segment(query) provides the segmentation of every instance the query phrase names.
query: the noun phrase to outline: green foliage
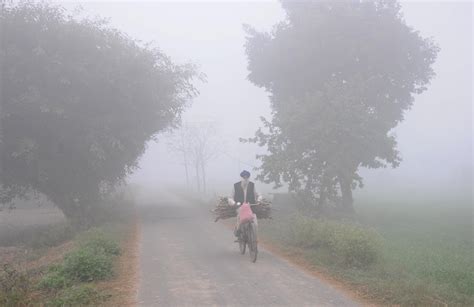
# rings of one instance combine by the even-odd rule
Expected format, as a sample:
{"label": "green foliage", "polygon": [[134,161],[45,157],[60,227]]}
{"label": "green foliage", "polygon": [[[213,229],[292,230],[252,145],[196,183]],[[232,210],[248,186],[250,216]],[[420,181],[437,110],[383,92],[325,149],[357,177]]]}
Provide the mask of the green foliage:
{"label": "green foliage", "polygon": [[90,220],[85,217],[93,215],[93,207],[119,183],[137,167],[137,159],[143,154],[147,142],[159,132],[176,124],[189,99],[198,94],[191,82],[197,73],[192,65],[175,66],[165,54],[147,44],[139,43],[120,31],[112,28],[104,20],[86,19],[70,14],[56,4],[34,1],[7,2],[0,12],[0,19],[2,31],[2,45],[0,49],[0,60],[2,64],[2,93],[0,119],[1,124],[0,161],[2,167],[2,191],[11,191],[6,194],[0,191],[0,198],[4,201],[27,188],[41,192],[62,209],[66,216],[83,224]]}
{"label": "green foliage", "polygon": [[[352,248],[345,248],[355,238],[355,242],[366,237],[357,231],[348,233],[346,227],[339,222],[337,227],[333,228],[332,223],[325,220],[314,220],[306,217],[276,218],[269,222],[259,221],[260,234],[285,248],[294,252],[294,246],[299,247],[302,254],[312,263],[338,277],[356,288],[363,295],[383,305],[426,306],[452,305],[457,306],[474,306],[474,242],[472,236],[472,200],[444,200],[428,201],[424,198],[422,203],[415,201],[386,200],[382,199],[374,201],[372,196],[369,200],[357,202],[357,219],[363,224],[374,228],[382,237],[376,262],[369,266],[342,265],[343,262],[354,262],[350,258],[346,260],[343,256],[345,251],[349,252]],[[335,244],[330,249],[334,230],[340,228],[344,229],[337,237],[343,248]],[[371,259],[370,253],[365,256]],[[367,259],[359,256],[356,259]]]}
{"label": "green foliage", "polygon": [[316,247],[320,245],[318,241],[322,240],[322,236],[314,237],[315,229],[315,224],[313,219],[307,218],[299,217],[297,222],[295,221],[291,222],[290,235],[290,242],[295,245],[301,247],[307,248]]}
{"label": "green foliage", "polygon": [[56,266],[52,266],[47,274],[43,276],[38,286],[43,289],[54,290],[65,288],[77,282],[87,282],[107,279],[113,275],[113,261],[114,257],[120,254],[120,246],[113,240],[102,230],[94,228],[82,234],[79,240],[79,247],[66,255],[62,264]]}
{"label": "green foliage", "polygon": [[291,227],[291,241],[294,245],[305,248],[324,249],[328,250],[332,255],[334,260],[346,267],[358,267],[363,268],[375,263],[379,259],[381,250],[381,237],[372,229],[354,223],[308,218],[301,216],[297,216],[293,221]]}
{"label": "green foliage", "polygon": [[80,240],[80,246],[86,249],[90,249],[99,253],[102,253],[107,255],[111,255],[115,256],[120,255],[121,251],[118,243],[114,240],[102,230],[98,228],[92,228],[83,234]]}
{"label": "green foliage", "polygon": [[380,256],[381,251],[380,236],[373,230],[359,225],[349,224],[342,224],[335,228],[332,239],[331,246],[333,249],[335,254],[341,258],[344,265],[350,267],[365,267],[376,262],[376,261]]}
{"label": "green foliage", "polygon": [[72,281],[65,275],[63,265],[50,266],[48,273],[43,276],[38,285],[39,289],[52,290],[57,290],[62,289],[71,285]]}
{"label": "green foliage", "polygon": [[69,306],[95,306],[106,299],[107,295],[102,294],[91,285],[79,284],[81,285],[75,285],[60,292],[54,299],[50,301],[49,305],[54,306],[62,307]]}
{"label": "green foliage", "polygon": [[29,278],[26,273],[20,272],[10,266],[6,264],[0,269],[0,306],[17,306],[28,305],[29,301],[27,294],[29,294],[31,287],[31,283]]}
{"label": "green foliage", "polygon": [[421,37],[419,33],[406,24],[397,1],[384,0],[380,1],[282,1],[288,20],[278,23],[270,33],[259,32],[248,26],[246,47],[250,82],[269,91],[273,113],[271,121],[262,118],[264,128],[257,130],[255,137],[243,141],[254,142],[266,148],[269,153],[257,156],[262,162],[259,180],[281,186],[286,182],[292,191],[303,190],[312,194],[312,200],[322,206],[333,203],[339,208],[348,211],[352,210],[352,190],[357,183],[362,187],[362,179],[358,173],[360,167],[376,168],[389,166],[397,167],[401,160],[396,147],[396,140],[391,131],[403,120],[403,115],[412,105],[415,95],[424,91],[434,75],[432,67],[439,49],[431,40]]}
{"label": "green foliage", "polygon": [[65,256],[63,270],[65,275],[70,279],[84,282],[89,281],[102,280],[112,276],[113,270],[112,272],[113,266],[112,257],[96,249],[90,248],[81,248],[70,253]]}
{"label": "green foliage", "polygon": [[474,243],[472,235],[472,209],[471,198],[462,200],[442,200],[415,202],[405,202],[397,200],[360,201],[357,205],[361,220],[379,230],[386,239],[383,250],[383,257],[386,263],[397,264],[397,269],[406,272],[408,279],[419,279],[421,283],[428,284],[437,295],[445,300],[470,305],[474,302]]}
{"label": "green foliage", "polygon": [[54,267],[45,275],[43,277],[38,286],[43,289],[54,290],[60,289],[68,286],[76,282],[86,282],[102,280],[106,279],[112,275],[113,271],[113,257],[104,253],[102,249],[95,249],[87,247],[85,248],[81,248],[71,252],[65,256],[64,261],[60,266]]}
{"label": "green foliage", "polygon": [[43,275],[36,288],[42,291],[43,296],[42,301],[47,306],[95,306],[100,305],[111,296],[95,288],[95,282],[107,279],[113,275],[113,262],[116,256],[120,254],[120,249],[116,241],[112,239],[114,231],[103,226],[102,228],[93,228],[80,234],[76,239],[76,248],[65,256],[61,263],[50,267],[47,273]]}

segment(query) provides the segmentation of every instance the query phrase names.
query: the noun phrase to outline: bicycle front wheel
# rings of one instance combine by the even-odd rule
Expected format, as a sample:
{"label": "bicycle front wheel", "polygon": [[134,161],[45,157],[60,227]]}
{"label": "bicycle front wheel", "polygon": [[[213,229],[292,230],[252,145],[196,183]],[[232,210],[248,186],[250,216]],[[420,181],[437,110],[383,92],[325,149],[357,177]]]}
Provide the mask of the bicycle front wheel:
{"label": "bicycle front wheel", "polygon": [[256,224],[252,222],[249,226],[248,229],[248,240],[249,252],[250,260],[255,263],[257,259],[258,250],[257,241],[257,228]]}
{"label": "bicycle front wheel", "polygon": [[239,243],[239,247],[241,254],[245,254],[246,248],[246,243],[244,239],[244,238],[241,237],[243,236],[239,236],[239,240],[238,238]]}

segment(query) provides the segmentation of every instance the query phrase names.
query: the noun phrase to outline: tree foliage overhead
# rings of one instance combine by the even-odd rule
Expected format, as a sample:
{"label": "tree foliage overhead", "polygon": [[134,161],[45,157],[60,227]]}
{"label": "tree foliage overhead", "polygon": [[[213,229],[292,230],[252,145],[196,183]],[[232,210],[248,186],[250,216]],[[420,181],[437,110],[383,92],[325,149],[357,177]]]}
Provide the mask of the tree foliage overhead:
{"label": "tree foliage overhead", "polygon": [[278,186],[288,182],[291,191],[307,191],[321,205],[342,195],[342,208],[352,211],[352,190],[358,182],[362,186],[362,178],[357,174],[360,167],[375,168],[399,165],[401,159],[397,150],[395,137],[391,132],[403,119],[405,112],[412,106],[414,95],[423,92],[435,74],[432,67],[439,49],[430,38],[422,38],[418,32],[406,25],[397,2],[390,0],[373,1],[311,1],[303,2],[281,1],[287,15],[286,20],[275,25],[272,33],[260,32],[246,25],[247,39],[246,46],[250,82],[269,91],[273,118],[269,121],[263,119],[265,129],[258,130],[254,138],[248,140],[267,148],[269,153],[258,157],[262,160],[260,179]]}
{"label": "tree foliage overhead", "polygon": [[1,150],[3,191],[31,189],[44,193],[69,216],[74,216],[91,206],[111,187],[122,180],[137,167],[137,159],[143,154],[147,142],[159,132],[175,124],[189,99],[198,94],[192,83],[197,71],[192,65],[176,65],[164,54],[158,50],[138,42],[100,20],[82,19],[69,15],[61,7],[45,3],[23,2],[16,5],[5,6],[1,13],[1,109],[0,120],[2,144]]}

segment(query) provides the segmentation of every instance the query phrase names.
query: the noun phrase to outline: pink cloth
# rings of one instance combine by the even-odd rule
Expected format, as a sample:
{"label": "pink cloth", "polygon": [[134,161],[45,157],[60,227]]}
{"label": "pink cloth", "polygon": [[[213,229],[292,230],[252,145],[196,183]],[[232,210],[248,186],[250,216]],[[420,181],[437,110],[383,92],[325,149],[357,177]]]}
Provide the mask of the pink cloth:
{"label": "pink cloth", "polygon": [[240,223],[242,223],[253,220],[254,216],[249,203],[244,203],[240,208],[240,212],[239,216],[240,220]]}

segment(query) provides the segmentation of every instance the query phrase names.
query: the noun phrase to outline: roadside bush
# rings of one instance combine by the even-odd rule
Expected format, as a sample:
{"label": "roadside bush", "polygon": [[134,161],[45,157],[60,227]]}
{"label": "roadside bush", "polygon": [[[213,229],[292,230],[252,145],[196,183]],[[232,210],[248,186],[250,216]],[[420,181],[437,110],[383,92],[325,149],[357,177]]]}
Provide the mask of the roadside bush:
{"label": "roadside bush", "polygon": [[90,285],[86,285],[82,284],[68,288],[58,294],[54,299],[49,302],[49,305],[54,306],[62,307],[67,306],[79,306],[96,305],[101,302],[105,300],[107,296],[101,293]]}
{"label": "roadside bush", "polygon": [[79,248],[71,252],[65,256],[63,263],[59,265],[51,266],[47,274],[45,274],[38,285],[40,289],[51,290],[59,290],[70,286],[76,282],[84,282],[102,280],[111,276],[113,268],[113,257],[120,254],[120,249],[118,244],[107,236],[102,230],[96,229],[92,229],[81,235]]}
{"label": "roadside bush", "polygon": [[94,228],[84,234],[80,241],[80,246],[83,248],[87,248],[110,255],[116,256],[121,254],[120,248],[117,242],[111,238],[102,230]]}
{"label": "roadside bush", "polygon": [[28,296],[31,286],[30,280],[27,274],[16,270],[9,265],[5,264],[0,270],[0,306],[19,306],[28,305],[29,301]]}
{"label": "roadside bush", "polygon": [[325,249],[330,251],[336,261],[345,266],[350,267],[365,267],[376,262],[381,250],[381,238],[375,231],[364,226],[348,222],[340,221],[333,221],[325,219],[317,219],[301,216],[297,216],[292,223],[291,230],[291,244],[302,248]]}
{"label": "roadside bush", "polygon": [[72,282],[69,278],[65,275],[64,270],[62,265],[57,265],[55,266],[51,266],[47,274],[43,276],[38,285],[40,289],[52,290],[56,290],[64,288],[70,286]]}
{"label": "roadside bush", "polygon": [[291,222],[290,235],[291,244],[301,247],[308,248],[315,247],[315,241],[314,243],[315,235],[315,222],[311,219],[298,216],[295,220]]}
{"label": "roadside bush", "polygon": [[366,267],[373,263],[375,263],[380,254],[381,248],[381,238],[374,230],[355,224],[336,224],[332,234],[331,247],[335,254],[342,260],[342,264],[348,267]]}
{"label": "roadside bush", "polygon": [[89,281],[102,280],[111,276],[112,272],[113,260],[111,256],[105,253],[92,248],[83,247],[66,255],[64,260],[63,269],[65,275],[70,279],[84,282]]}

